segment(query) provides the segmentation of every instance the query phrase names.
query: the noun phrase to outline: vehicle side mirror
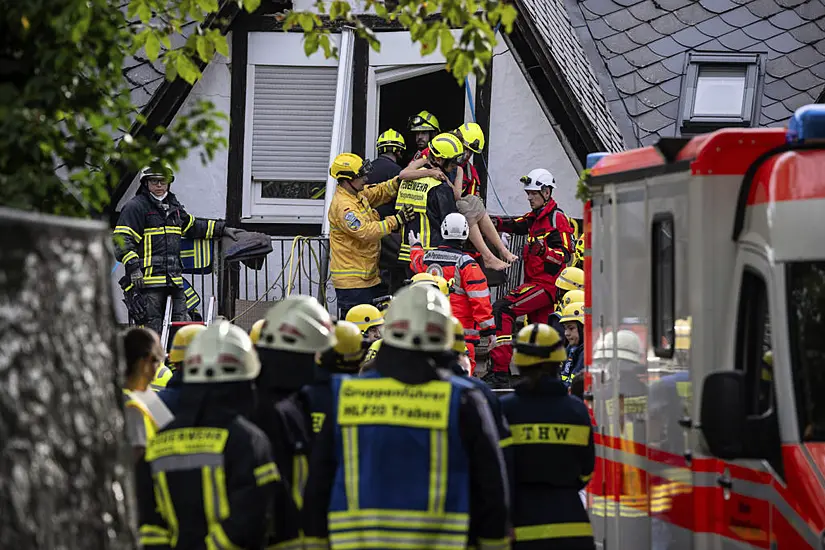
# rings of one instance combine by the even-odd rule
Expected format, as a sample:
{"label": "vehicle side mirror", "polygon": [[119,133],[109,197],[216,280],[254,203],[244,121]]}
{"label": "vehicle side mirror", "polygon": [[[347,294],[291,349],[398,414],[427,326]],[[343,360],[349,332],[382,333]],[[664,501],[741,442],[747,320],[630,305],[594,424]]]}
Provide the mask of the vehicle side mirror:
{"label": "vehicle side mirror", "polygon": [[745,401],[745,381],[743,373],[739,371],[714,372],[705,378],[702,391],[700,421],[701,429],[712,455],[724,459],[744,458],[747,423]]}

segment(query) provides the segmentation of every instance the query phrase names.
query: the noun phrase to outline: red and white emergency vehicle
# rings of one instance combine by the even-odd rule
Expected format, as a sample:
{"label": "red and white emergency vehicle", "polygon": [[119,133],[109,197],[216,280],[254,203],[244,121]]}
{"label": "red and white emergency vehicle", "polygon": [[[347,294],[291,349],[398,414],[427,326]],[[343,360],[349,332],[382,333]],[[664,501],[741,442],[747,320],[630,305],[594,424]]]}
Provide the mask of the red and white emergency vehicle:
{"label": "red and white emergency vehicle", "polygon": [[606,549],[823,549],[825,541],[825,105],[800,108],[786,129],[726,129],[689,139],[663,139],[656,145],[614,154],[591,154],[587,184],[592,195],[585,208],[586,333],[589,393],[596,421],[597,469],[588,487],[588,505],[598,547]]}

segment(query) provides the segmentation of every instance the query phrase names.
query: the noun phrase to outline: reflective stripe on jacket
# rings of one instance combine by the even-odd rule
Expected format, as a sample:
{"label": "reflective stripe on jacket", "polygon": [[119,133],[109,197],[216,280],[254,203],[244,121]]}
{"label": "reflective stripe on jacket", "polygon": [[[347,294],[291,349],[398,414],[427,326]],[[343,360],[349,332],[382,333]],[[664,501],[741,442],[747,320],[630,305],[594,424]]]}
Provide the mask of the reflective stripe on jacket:
{"label": "reflective stripe on jacket", "polygon": [[454,281],[450,297],[452,312],[465,328],[465,340],[472,343],[478,342],[480,337],[495,334],[496,327],[491,305],[490,292],[486,278],[478,263],[470,256],[458,249],[443,245],[425,253],[421,245],[417,244],[412,247],[410,254],[411,258],[410,267],[414,273],[427,272]]}
{"label": "reflective stripe on jacket", "polygon": [[411,230],[420,236],[421,244],[425,251],[430,250],[440,245],[442,240],[440,230],[441,223],[447,215],[457,211],[453,190],[449,183],[432,178],[426,177],[415,180],[405,181],[400,186],[396,203],[397,209],[408,204],[415,212],[414,218],[405,224],[401,231],[401,245],[398,260],[406,265],[410,260],[410,247],[408,234]]}
{"label": "reflective stripe on jacket", "polygon": [[212,239],[223,236],[224,221],[197,218],[187,213],[183,206],[171,191],[161,203],[151,197],[149,192],[142,184],[136,196],[126,203],[121,213],[114,231],[115,239],[115,255],[117,260],[124,264],[127,274],[141,268],[143,272],[145,286],[150,287],[177,286],[183,288],[181,252],[181,238]]}
{"label": "reflective stripe on jacket", "polygon": [[398,190],[399,178],[394,179],[366,188],[356,195],[339,186],[333,196],[328,214],[330,225],[330,264],[331,276],[334,287],[342,289],[357,288],[369,288],[380,283],[378,264],[381,244],[380,240],[398,227],[397,218],[391,217],[381,220],[374,207],[392,201]]}
{"label": "reflective stripe on jacket", "polygon": [[[538,284],[551,291],[551,295],[555,296],[555,281],[561,271],[575,252],[574,230],[568,218],[552,198],[538,212],[534,211],[513,219],[492,218],[497,231],[528,236],[523,252],[525,283]],[[538,254],[530,252],[537,247]],[[531,246],[538,241],[539,247]]]}

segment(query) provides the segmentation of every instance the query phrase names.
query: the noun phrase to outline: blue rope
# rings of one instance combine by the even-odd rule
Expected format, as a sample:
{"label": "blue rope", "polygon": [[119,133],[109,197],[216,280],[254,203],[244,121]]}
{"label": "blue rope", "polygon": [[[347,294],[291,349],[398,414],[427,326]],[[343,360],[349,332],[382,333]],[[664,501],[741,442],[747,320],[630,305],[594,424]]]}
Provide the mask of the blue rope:
{"label": "blue rope", "polygon": [[[490,175],[489,168],[483,155],[481,155],[481,159],[486,171],[487,177],[489,184],[489,189],[492,190],[493,194],[503,213],[507,216],[509,215],[504,207],[502,202],[496,191],[494,183]],[[477,122],[476,115],[475,105],[470,86],[469,77],[465,77],[465,89],[470,109],[473,122]],[[494,29],[494,35],[498,33],[501,24],[499,22]]]}

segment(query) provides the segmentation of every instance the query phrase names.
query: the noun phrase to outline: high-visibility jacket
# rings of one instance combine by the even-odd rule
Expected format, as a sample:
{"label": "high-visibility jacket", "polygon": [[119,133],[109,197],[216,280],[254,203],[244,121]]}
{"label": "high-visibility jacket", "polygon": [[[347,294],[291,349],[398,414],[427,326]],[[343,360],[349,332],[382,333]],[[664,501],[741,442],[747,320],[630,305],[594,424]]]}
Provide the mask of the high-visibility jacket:
{"label": "high-visibility jacket", "polygon": [[161,202],[150,197],[150,191],[142,184],[136,196],[125,204],[114,231],[115,238],[115,257],[123,264],[128,275],[138,269],[143,269],[145,287],[184,286],[182,275],[181,244],[182,237],[211,240],[223,236],[224,222],[220,220],[212,220],[197,218],[187,213],[174,194],[170,192]]}
{"label": "high-visibility jacket", "polygon": [[561,367],[560,376],[561,380],[569,387],[574,377],[580,372],[584,371],[584,361],[583,346],[582,344],[574,346],[567,346],[567,358]]}
{"label": "high-visibility jacket", "polygon": [[410,246],[408,234],[411,230],[418,235],[425,251],[430,250],[442,244],[440,229],[441,223],[447,215],[457,211],[453,190],[449,183],[427,177],[423,177],[412,181],[404,181],[399,188],[396,204],[397,209],[407,205],[412,207],[415,213],[413,219],[405,224],[401,231],[401,243],[398,260],[406,265],[410,260]]}
{"label": "high-visibility jacket", "polygon": [[123,388],[124,406],[128,409],[138,410],[142,414],[145,437],[147,442],[155,435],[158,430],[163,428],[173,420],[174,416],[161,400],[152,392],[135,392]]}
{"label": "high-visibility jacket", "polygon": [[302,549],[298,529],[294,524],[298,514],[288,511],[291,501],[265,435],[256,427],[241,416],[226,409],[205,409],[197,426],[186,425],[177,421],[158,433],[148,444],[144,461],[138,465],[137,474],[138,493],[155,497],[140,499],[140,541],[144,548],[217,549],[258,549],[271,542],[269,548]]}
{"label": "high-visibility jacket", "polygon": [[330,264],[331,276],[334,287],[342,289],[359,288],[369,288],[380,283],[378,264],[382,237],[386,236],[399,226],[396,217],[381,219],[373,207],[392,201],[398,190],[399,178],[394,179],[366,188],[358,194],[353,194],[339,186],[333,196],[328,214],[330,225]]}
{"label": "high-visibility jacket", "polygon": [[496,326],[490,299],[490,292],[486,278],[478,263],[470,256],[461,250],[444,245],[425,253],[421,245],[417,244],[412,247],[410,254],[411,258],[410,266],[413,272],[418,273],[425,272],[440,276],[448,280],[453,280],[450,301],[453,314],[463,324],[466,342],[478,344],[480,337],[495,334]]}
{"label": "high-visibility jacket", "polygon": [[575,252],[574,230],[568,218],[552,198],[542,208],[513,219],[493,218],[492,220],[498,231],[513,234],[527,235],[527,240],[523,252],[525,283],[539,284],[556,296],[555,282],[560,272]]}
{"label": "high-visibility jacket", "polygon": [[560,380],[548,376],[539,380],[535,387],[517,385],[515,392],[501,398],[501,404],[512,433],[512,452],[514,463],[513,516],[516,549],[543,548],[594,548],[590,521],[578,493],[591,478],[595,463],[595,448],[589,412],[585,404],[577,398],[568,395],[567,388]]}
{"label": "high-visibility jacket", "polygon": [[[470,527],[472,458],[468,456],[461,426],[462,408],[467,397],[478,401],[472,405],[482,407],[490,423],[489,409],[469,383],[452,375],[419,384],[406,384],[372,370],[358,378],[334,375],[332,383],[334,402],[331,418],[326,419],[324,433],[334,432],[334,456],[336,465],[325,525],[329,531],[329,546],[334,550],[374,548],[421,548],[434,549],[467,548]],[[481,526],[500,531],[500,538],[488,539],[479,534],[476,547],[483,549],[509,549],[509,541],[503,536],[506,517],[500,517],[498,525]],[[326,548],[326,540],[305,538],[305,548]],[[324,448],[317,448],[313,455],[313,464],[317,452],[325,456]],[[502,492],[499,500],[506,500],[506,493]]]}

